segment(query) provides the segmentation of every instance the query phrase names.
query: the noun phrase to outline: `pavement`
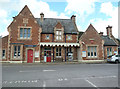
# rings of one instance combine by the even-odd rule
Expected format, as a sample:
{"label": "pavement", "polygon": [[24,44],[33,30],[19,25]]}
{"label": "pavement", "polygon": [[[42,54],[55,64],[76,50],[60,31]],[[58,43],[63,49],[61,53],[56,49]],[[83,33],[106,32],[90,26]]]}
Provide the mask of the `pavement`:
{"label": "pavement", "polygon": [[[89,87],[87,88],[92,87],[95,89],[101,89],[101,87],[114,87],[118,87],[118,65],[120,64],[111,64],[106,63],[102,64],[71,64],[49,65],[31,64],[30,65],[24,64],[3,64],[2,67],[2,86],[5,87],[44,87],[42,88],[51,87]],[[107,89],[109,88],[105,88]]]}

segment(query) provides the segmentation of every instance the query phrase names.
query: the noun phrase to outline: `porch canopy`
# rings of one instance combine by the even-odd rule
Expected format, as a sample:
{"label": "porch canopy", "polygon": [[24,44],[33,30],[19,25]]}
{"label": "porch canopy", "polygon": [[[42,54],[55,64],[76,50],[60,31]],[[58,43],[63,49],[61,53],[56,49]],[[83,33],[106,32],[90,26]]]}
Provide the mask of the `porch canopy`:
{"label": "porch canopy", "polygon": [[79,47],[81,45],[78,43],[59,43],[51,42],[53,43],[48,42],[50,43],[46,42],[40,42],[40,46],[53,46],[51,47],[59,46],[70,47],[68,46],[74,47],[72,46],[76,47]]}

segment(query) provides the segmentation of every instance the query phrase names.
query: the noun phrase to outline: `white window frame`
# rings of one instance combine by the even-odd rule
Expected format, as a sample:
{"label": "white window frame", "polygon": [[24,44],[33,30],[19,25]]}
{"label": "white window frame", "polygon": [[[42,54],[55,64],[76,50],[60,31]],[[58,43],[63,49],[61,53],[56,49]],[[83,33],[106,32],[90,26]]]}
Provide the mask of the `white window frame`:
{"label": "white window frame", "polygon": [[[16,58],[21,58],[21,46],[20,45],[15,45],[13,46],[13,58],[17,59]],[[16,46],[16,56],[15,56],[15,46]],[[20,50],[18,50],[18,47],[20,47]],[[18,53],[20,56],[18,56]],[[20,54],[19,53],[20,53]]]}
{"label": "white window frame", "polygon": [[[20,27],[19,30],[20,30],[19,33],[19,38],[22,39],[30,39],[31,37],[31,28],[27,27]],[[22,38],[21,35],[21,28],[22,30]],[[25,28],[27,31],[25,35]],[[28,38],[28,34],[29,32],[30,36]],[[30,32],[27,30],[30,29]],[[26,38],[25,36],[26,34]]]}
{"label": "white window frame", "polygon": [[[97,58],[98,54],[97,56],[97,46],[88,46],[87,49],[87,54],[88,58]],[[89,52],[90,56],[88,54]],[[91,56],[92,53],[93,56]],[[95,54],[96,52],[96,56]],[[95,52],[95,50],[96,50],[96,51]]]}
{"label": "white window frame", "polygon": [[[63,52],[60,53],[60,49],[61,49],[61,52],[62,50],[62,48],[58,47],[56,49],[56,58],[61,58],[62,57],[62,53]],[[57,57],[57,52],[58,54],[58,56]],[[58,52],[57,51],[58,48]],[[61,54],[61,55],[59,55],[60,54]]]}
{"label": "white window frame", "polygon": [[[111,56],[112,54],[112,49],[113,51],[112,47],[107,47],[107,56]],[[111,50],[110,51],[110,49],[111,49]]]}
{"label": "white window frame", "polygon": [[56,40],[57,40],[61,41],[62,39],[62,30],[56,30]]}

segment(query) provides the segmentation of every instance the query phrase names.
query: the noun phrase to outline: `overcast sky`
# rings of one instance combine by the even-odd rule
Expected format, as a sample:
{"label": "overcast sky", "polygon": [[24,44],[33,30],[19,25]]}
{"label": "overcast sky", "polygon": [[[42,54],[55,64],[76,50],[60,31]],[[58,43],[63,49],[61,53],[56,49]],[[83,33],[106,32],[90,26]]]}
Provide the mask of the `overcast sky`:
{"label": "overcast sky", "polygon": [[40,17],[40,13],[43,12],[46,19],[47,18],[55,18],[70,19],[70,18],[73,14],[76,15],[76,20],[77,26],[80,32],[81,31],[85,31],[91,22],[98,32],[104,32],[104,35],[106,35],[106,27],[109,25],[113,27],[113,35],[116,37],[118,37],[118,0],[0,0],[0,35],[4,36],[7,35],[8,35],[7,28],[7,27],[12,21],[13,20],[12,17],[16,16],[22,9],[25,5],[28,5],[29,8],[33,14],[36,18]]}

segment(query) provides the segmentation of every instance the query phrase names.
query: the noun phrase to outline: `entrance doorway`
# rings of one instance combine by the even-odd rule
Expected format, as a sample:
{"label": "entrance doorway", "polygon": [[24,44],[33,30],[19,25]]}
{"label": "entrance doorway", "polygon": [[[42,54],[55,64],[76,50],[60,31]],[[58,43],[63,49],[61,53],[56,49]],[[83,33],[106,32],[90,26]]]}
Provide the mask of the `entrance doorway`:
{"label": "entrance doorway", "polygon": [[51,62],[51,48],[45,48],[44,51],[44,62]]}
{"label": "entrance doorway", "polygon": [[27,63],[33,63],[33,50],[29,49],[27,52]]}

